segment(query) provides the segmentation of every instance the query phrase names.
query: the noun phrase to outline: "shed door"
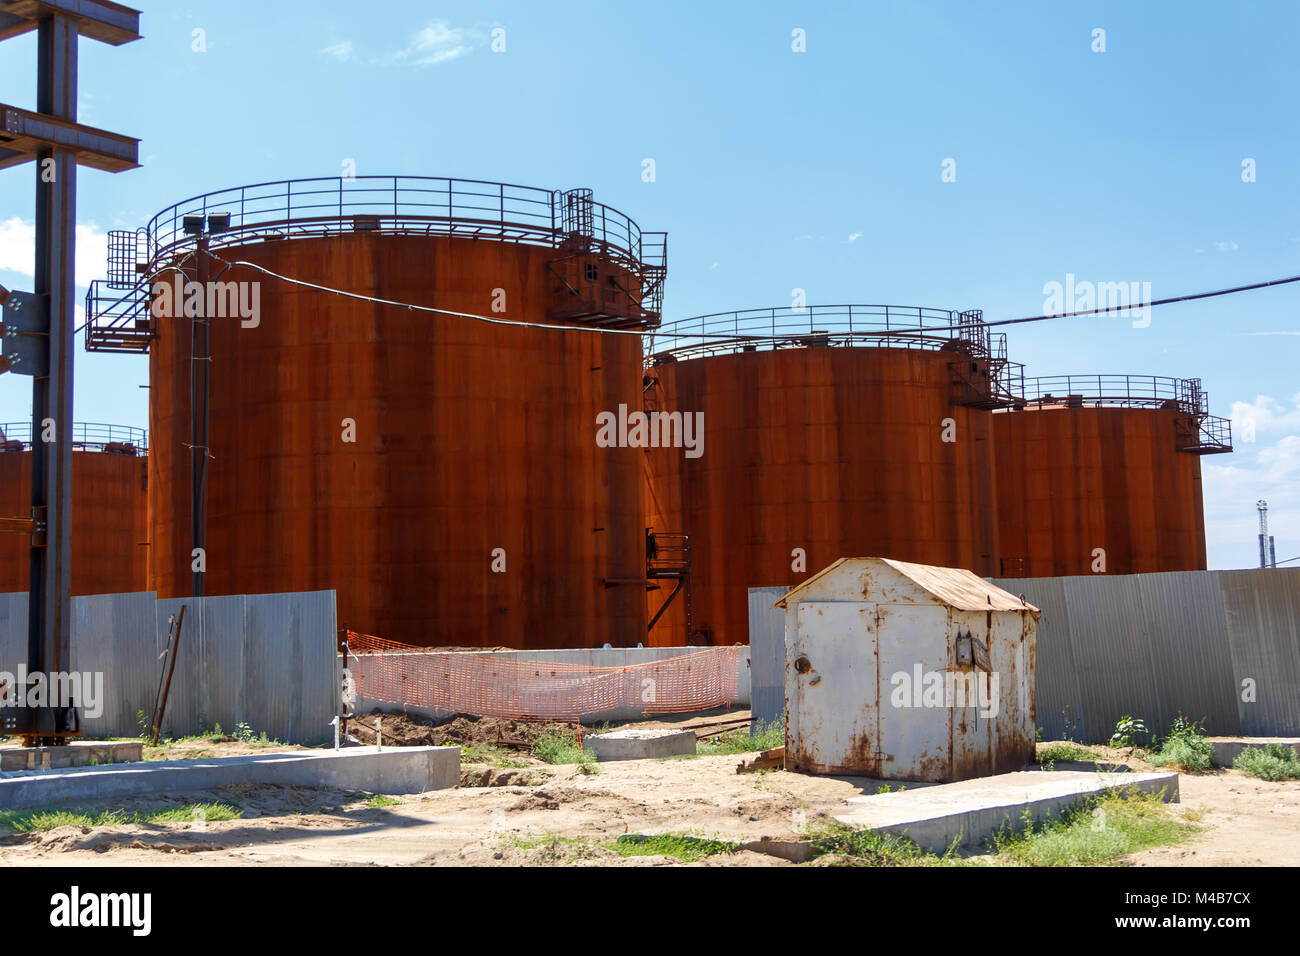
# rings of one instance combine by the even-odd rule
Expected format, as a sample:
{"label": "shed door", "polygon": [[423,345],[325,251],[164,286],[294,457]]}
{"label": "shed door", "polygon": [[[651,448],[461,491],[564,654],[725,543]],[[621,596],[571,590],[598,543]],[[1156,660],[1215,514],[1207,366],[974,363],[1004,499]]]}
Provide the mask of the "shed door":
{"label": "shed door", "polygon": [[949,664],[949,610],[943,605],[879,605],[879,691],[880,701],[879,748],[882,752],[881,777],[936,782],[950,780],[951,762],[950,741],[952,713],[945,695],[934,696],[934,680],[942,686]]}
{"label": "shed door", "polygon": [[874,775],[877,763],[878,710],[875,702],[878,678],[875,624],[876,604],[852,602],[812,602],[797,604],[797,630],[786,650],[787,748],[786,767],[814,772]]}

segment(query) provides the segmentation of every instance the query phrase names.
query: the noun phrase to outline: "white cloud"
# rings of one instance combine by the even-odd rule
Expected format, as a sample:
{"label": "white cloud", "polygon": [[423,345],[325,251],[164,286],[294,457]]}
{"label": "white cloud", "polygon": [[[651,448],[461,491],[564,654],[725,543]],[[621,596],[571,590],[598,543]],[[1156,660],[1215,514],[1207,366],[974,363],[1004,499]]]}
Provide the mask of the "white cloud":
{"label": "white cloud", "polygon": [[[0,271],[11,271],[26,277],[34,277],[35,237],[35,224],[15,216],[0,223]],[[77,287],[87,287],[93,279],[105,276],[107,262],[107,234],[99,229],[97,225],[91,223],[76,225],[75,280]]]}
{"label": "white cloud", "polygon": [[1249,444],[1260,435],[1300,432],[1300,392],[1289,399],[1290,407],[1273,397],[1260,395],[1252,402],[1237,401],[1232,404],[1228,417],[1232,420],[1234,441],[1238,444]]}
{"label": "white cloud", "polygon": [[1230,241],[1216,241],[1214,244],[1216,249],[1221,252],[1237,251],[1239,247],[1237,242],[1228,240]]}
{"label": "white cloud", "polygon": [[863,235],[861,232],[855,232],[848,235],[847,241],[851,243],[856,241],[858,239]]}
{"label": "white cloud", "polygon": [[[1257,396],[1253,402],[1235,402],[1232,407],[1234,453],[1230,456],[1203,459],[1202,469],[1208,551],[1211,567],[1252,567],[1258,564],[1258,514],[1254,503],[1261,499],[1268,501],[1270,534],[1275,538],[1278,561],[1300,555],[1300,433],[1300,393],[1285,402],[1266,396]],[[1254,441],[1245,441],[1247,430],[1253,425]]]}
{"label": "white cloud", "polygon": [[342,41],[332,44],[319,51],[322,54],[342,62],[347,62],[353,58],[353,45],[352,41]]}
{"label": "white cloud", "polygon": [[451,61],[471,51],[475,40],[481,36],[481,32],[471,28],[453,27],[445,20],[436,20],[430,22],[414,35],[406,48],[387,55],[377,62],[384,64],[403,64],[417,66],[429,66]]}

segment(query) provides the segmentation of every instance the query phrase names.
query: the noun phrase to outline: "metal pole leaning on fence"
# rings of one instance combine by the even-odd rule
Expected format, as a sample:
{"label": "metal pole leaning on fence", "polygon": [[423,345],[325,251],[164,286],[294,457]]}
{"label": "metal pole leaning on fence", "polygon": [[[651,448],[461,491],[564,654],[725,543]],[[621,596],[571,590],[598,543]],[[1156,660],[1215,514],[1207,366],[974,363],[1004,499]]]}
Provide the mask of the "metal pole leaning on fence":
{"label": "metal pole leaning on fence", "polygon": [[182,604],[173,625],[169,630],[169,640],[168,644],[169,660],[167,666],[166,677],[155,710],[151,746],[157,745],[161,725],[165,712],[166,704],[174,671],[181,628],[187,605]]}

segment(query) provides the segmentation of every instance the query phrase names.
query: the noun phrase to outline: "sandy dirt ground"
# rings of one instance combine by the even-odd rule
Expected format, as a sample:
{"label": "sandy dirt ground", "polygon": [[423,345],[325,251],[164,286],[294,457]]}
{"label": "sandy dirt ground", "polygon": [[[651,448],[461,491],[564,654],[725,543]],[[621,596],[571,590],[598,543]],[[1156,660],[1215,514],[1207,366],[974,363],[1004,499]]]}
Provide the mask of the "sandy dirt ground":
{"label": "sandy dirt ground", "polygon": [[[182,805],[198,800],[228,802],[244,811],[239,820],[101,827],[66,826],[43,832],[0,836],[0,865],[556,865],[685,865],[665,856],[624,857],[601,844],[626,833],[686,833],[735,841],[798,840],[803,825],[840,807],[844,798],[875,793],[881,782],[864,778],[816,777],[784,772],[736,773],[742,755],[607,763],[588,775],[573,765],[548,765],[522,752],[504,757],[509,766],[464,764],[461,787],[403,798],[389,806],[369,806],[367,795],[337,791],[248,785],[199,794],[119,800],[86,808],[135,810]],[[1205,828],[1187,844],[1144,851],[1125,861],[1137,865],[1300,865],[1300,781],[1269,783],[1228,770],[1181,777],[1182,802],[1170,811]],[[695,865],[792,865],[770,854],[744,850],[705,858]],[[1116,750],[1110,757],[1140,770],[1148,767]]]}

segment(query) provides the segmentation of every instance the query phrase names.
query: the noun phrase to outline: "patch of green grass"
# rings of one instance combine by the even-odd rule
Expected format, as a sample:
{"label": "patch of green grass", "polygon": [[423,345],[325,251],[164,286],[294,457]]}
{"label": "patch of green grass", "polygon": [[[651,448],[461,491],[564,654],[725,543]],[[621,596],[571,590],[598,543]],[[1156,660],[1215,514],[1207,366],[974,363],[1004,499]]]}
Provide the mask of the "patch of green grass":
{"label": "patch of green grass", "polygon": [[1098,760],[1098,755],[1089,748],[1072,742],[1061,742],[1040,748],[1037,755],[1038,762],[1045,765],[1060,762],[1092,762]]}
{"label": "patch of green grass", "polygon": [[372,794],[366,802],[367,807],[373,809],[378,809],[401,804],[401,800],[392,797],[388,795],[378,794]]}
{"label": "patch of green grass", "polygon": [[576,733],[566,728],[556,727],[545,730],[534,742],[532,748],[533,755],[550,764],[576,764],[581,772],[589,774],[597,771],[595,753],[581,748]]}
{"label": "patch of green grass", "polygon": [[502,769],[520,769],[528,767],[528,763],[517,756],[511,751],[487,743],[459,744],[447,741],[444,746],[456,746],[460,748],[462,763],[479,763]]}
{"label": "patch of green grass", "polygon": [[[256,735],[246,723],[241,723],[237,726],[236,735],[224,734],[220,724],[215,725],[213,729],[204,733],[173,738],[160,737],[157,745],[152,746],[146,743],[143,749],[143,756],[146,761],[171,759],[172,749],[181,744],[210,743],[217,744],[237,741],[254,748],[283,746],[284,742],[269,737],[265,731]],[[195,758],[215,755],[215,750],[202,749],[197,751],[187,751],[186,756]]]}
{"label": "patch of green grass", "polygon": [[1203,729],[1198,722],[1190,721],[1179,714],[1159,750],[1146,756],[1146,761],[1156,766],[1176,766],[1187,771],[1208,771],[1213,764],[1214,747],[1205,737]]}
{"label": "patch of green grass", "polygon": [[528,862],[545,866],[566,865],[581,861],[601,859],[605,851],[592,840],[581,838],[572,838],[554,833],[547,833],[538,838],[532,839],[513,836],[504,838],[510,843],[520,849],[536,853],[535,857]]}
{"label": "patch of green grass", "polygon": [[536,838],[527,838],[512,835],[504,838],[515,847],[526,850],[531,850],[545,847],[574,846],[585,845],[591,841],[579,838],[571,838],[555,833],[546,833]]}
{"label": "patch of green grass", "polygon": [[784,723],[780,719],[769,722],[758,721],[756,731],[751,733],[748,729],[738,729],[699,742],[697,746],[697,755],[724,755],[746,753],[773,749],[784,746]]}
{"label": "patch of green grass", "polygon": [[43,831],[62,826],[102,827],[135,824],[158,823],[188,823],[201,820],[206,822],[239,819],[243,811],[224,803],[194,803],[178,807],[130,812],[123,810],[95,811],[70,809],[13,811],[0,811],[0,828],[21,833]]}
{"label": "patch of green grass", "polygon": [[710,839],[679,833],[653,834],[625,834],[604,845],[625,857],[640,856],[666,856],[685,862],[695,862],[712,855],[735,852],[740,847],[737,843]]}
{"label": "patch of green grass", "polygon": [[870,866],[925,866],[958,865],[962,863],[955,855],[960,837],[941,855],[930,853],[905,836],[896,834],[884,834],[869,830],[850,827],[835,821],[824,820],[811,827],[808,833],[813,850],[819,856],[832,856],[845,865]]}
{"label": "patch of green grass", "polygon": [[1293,748],[1284,744],[1271,743],[1260,747],[1245,748],[1234,760],[1233,768],[1241,772],[1262,779],[1275,782],[1285,779],[1300,779],[1300,759]]}
{"label": "patch of green grass", "polygon": [[1205,771],[1210,769],[1213,763],[1214,747],[1203,738],[1172,738],[1165,741],[1160,751],[1148,755],[1146,761],[1155,766],[1167,766],[1172,765],[1189,771]]}
{"label": "patch of green grass", "polygon": [[1161,794],[1150,794],[1118,788],[1080,802],[1056,819],[1036,824],[1026,814],[1020,827],[1005,826],[991,840],[999,863],[1033,866],[1109,865],[1122,857],[1146,848],[1183,842],[1201,828],[1171,817]]}

